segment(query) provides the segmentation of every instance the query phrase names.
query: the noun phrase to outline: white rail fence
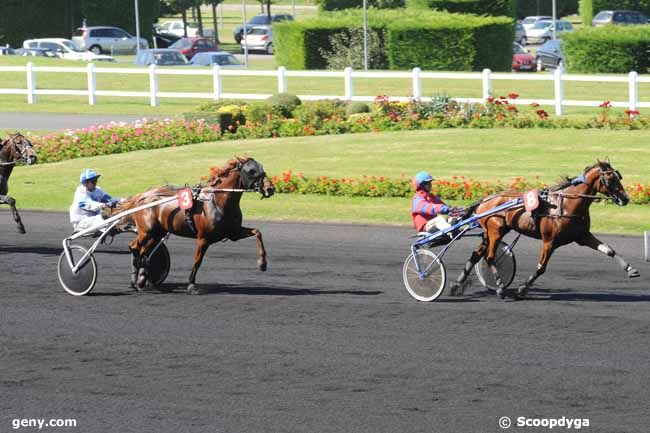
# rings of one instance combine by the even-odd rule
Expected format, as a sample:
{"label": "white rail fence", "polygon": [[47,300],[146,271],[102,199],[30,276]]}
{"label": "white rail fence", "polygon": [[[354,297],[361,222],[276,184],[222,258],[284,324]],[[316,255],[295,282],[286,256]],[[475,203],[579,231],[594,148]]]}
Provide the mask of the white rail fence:
{"label": "white rail fence", "polygon": [[[267,99],[272,94],[254,93],[224,93],[222,77],[233,76],[276,77],[278,92],[288,92],[287,77],[309,78],[326,77],[343,79],[343,95],[296,95],[303,100],[341,99],[352,101],[373,101],[375,96],[358,96],[354,94],[354,80],[373,78],[403,78],[412,80],[412,94],[408,96],[391,96],[391,100],[407,100],[411,99],[426,100],[430,99],[423,96],[422,79],[457,80],[482,80],[482,98],[453,97],[455,100],[467,102],[482,102],[492,95],[492,83],[496,80],[512,80],[553,81],[554,99],[516,99],[513,103],[521,105],[536,103],[555,107],[555,114],[562,115],[564,106],[598,107],[603,100],[572,100],[564,99],[563,83],[569,81],[612,83],[615,82],[628,83],[628,101],[609,101],[613,107],[625,107],[631,110],[650,107],[650,102],[639,102],[638,83],[650,83],[650,77],[631,72],[627,76],[597,76],[565,74],[561,69],[557,69],[551,74],[492,73],[488,68],[479,73],[422,72],[419,67],[410,71],[396,72],[354,71],[350,68],[340,71],[290,71],[281,66],[276,70],[237,70],[220,68],[217,64],[211,69],[161,69],[152,64],[149,68],[115,68],[97,67],[91,63],[84,67],[48,67],[34,66],[30,61],[26,66],[8,67],[0,67],[0,72],[25,72],[28,89],[0,88],[0,94],[19,94],[26,95],[28,104],[36,104],[36,95],[70,95],[87,96],[89,105],[97,104],[97,96],[128,97],[142,97],[149,98],[151,106],[159,106],[159,98],[190,98],[218,100],[223,98],[252,99]],[[212,76],[212,92],[163,92],[159,91],[158,78],[163,75],[198,76]],[[142,91],[97,90],[96,81],[97,74],[132,74],[149,75],[149,89]],[[36,72],[43,73],[84,73],[87,77],[87,88],[83,90],[45,89],[37,87]]]}

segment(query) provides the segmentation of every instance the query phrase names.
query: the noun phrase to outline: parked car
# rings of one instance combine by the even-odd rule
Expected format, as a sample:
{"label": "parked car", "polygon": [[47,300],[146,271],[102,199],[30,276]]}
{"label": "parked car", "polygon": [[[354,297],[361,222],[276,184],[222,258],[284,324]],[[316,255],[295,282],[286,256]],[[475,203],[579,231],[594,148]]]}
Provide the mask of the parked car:
{"label": "parked car", "polygon": [[521,23],[525,30],[527,30],[533,28],[535,24],[539,21],[546,20],[552,20],[553,17],[549,16],[529,16],[524,18],[521,22]]}
{"label": "parked car", "polygon": [[181,38],[169,47],[169,48],[178,50],[181,53],[190,61],[194,55],[201,52],[214,52],[218,51],[218,47],[213,40],[205,38]]}
{"label": "parked car", "polygon": [[160,66],[170,66],[187,65],[189,64],[185,56],[176,50],[174,49],[167,48],[165,49],[151,49],[141,50],[137,56],[135,63],[136,65],[147,66],[153,64]]}
{"label": "parked car", "polygon": [[[258,15],[254,17],[247,22],[245,26],[249,30],[256,26],[270,26],[273,22],[290,21],[294,20],[293,16],[289,14],[277,14],[271,15],[271,20],[269,20],[268,15]],[[244,25],[240,25],[234,29],[233,33],[233,37],[238,44],[241,43],[243,36]]]}
{"label": "parked car", "polygon": [[648,18],[645,14],[636,11],[622,10],[605,10],[599,12],[592,20],[592,26],[600,26],[609,24],[622,25],[633,25],[648,24]]}
{"label": "parked car", "polygon": [[71,60],[98,61],[114,61],[113,57],[106,55],[99,55],[95,53],[78,48],[71,40],[60,38],[45,38],[41,39],[35,39],[25,40],[23,43],[23,48],[45,48],[55,52],[58,57]]}
{"label": "parked car", "polygon": [[0,47],[0,55],[13,55],[15,54],[14,50],[7,45],[8,46],[2,47]]}
{"label": "parked car", "polygon": [[44,57],[57,58],[56,53],[50,49],[46,48],[21,48],[12,51],[14,55],[23,56]]}
{"label": "parked car", "polygon": [[535,57],[530,54],[523,46],[516,42],[513,42],[513,48],[512,71],[535,71]]}
{"label": "parked car", "polygon": [[243,67],[243,65],[236,57],[229,53],[221,51],[222,52],[208,52],[198,53],[192,58],[190,62],[192,65],[205,66],[219,65],[221,67],[230,67],[234,68]]}
{"label": "parked car", "polygon": [[[159,32],[174,34],[179,37],[185,37],[185,33],[184,26],[182,21],[168,21],[156,26]],[[198,23],[188,22],[187,25],[187,37],[202,37],[199,33],[199,28]],[[203,37],[214,37],[214,30],[208,26],[203,25]]]}
{"label": "parked car", "polygon": [[154,44],[154,48],[167,48],[180,39],[182,38],[174,33],[170,33],[160,29],[158,26],[153,26],[152,32],[152,36]]}
{"label": "parked car", "polygon": [[270,26],[255,26],[249,30],[245,37],[240,44],[243,51],[246,44],[249,51],[264,51],[268,54],[273,54],[272,31]]}
{"label": "parked car", "polygon": [[[104,27],[80,27],[73,33],[72,40],[76,46],[83,50],[89,50],[96,54],[109,53],[122,53],[131,54],[136,52],[136,37],[119,28],[103,26]],[[140,37],[140,49],[145,49],[149,48],[147,40]]]}
{"label": "parked car", "polygon": [[[553,21],[542,20],[537,22],[532,29],[526,30],[526,35],[527,43],[543,43],[553,38]],[[556,38],[560,38],[564,32],[570,32],[575,30],[570,22],[561,20],[556,20],[555,24],[556,32]]]}
{"label": "parked car", "polygon": [[537,71],[541,71],[545,69],[554,69],[563,67],[564,60],[561,48],[561,40],[550,40],[543,44],[536,52],[535,62]]}
{"label": "parked car", "polygon": [[527,42],[525,29],[522,24],[518,22],[515,26],[515,42],[516,42],[522,45],[526,45]]}

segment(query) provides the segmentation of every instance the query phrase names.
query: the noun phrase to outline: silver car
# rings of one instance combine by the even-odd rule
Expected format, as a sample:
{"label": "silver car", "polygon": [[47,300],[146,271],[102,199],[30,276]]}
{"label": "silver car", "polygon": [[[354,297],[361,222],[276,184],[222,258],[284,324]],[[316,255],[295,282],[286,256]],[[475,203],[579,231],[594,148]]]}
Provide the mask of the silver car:
{"label": "silver car", "polygon": [[[97,54],[105,53],[116,54],[131,54],[136,52],[136,38],[120,28],[103,26],[101,27],[83,27],[79,28],[73,33],[72,40],[80,49],[92,51]],[[144,39],[140,37],[140,49],[145,49],[149,48],[148,42]]]}
{"label": "silver car", "polygon": [[251,51],[264,51],[268,54],[273,54],[273,40],[271,26],[256,26],[251,28],[242,40],[240,45],[243,51],[247,45],[247,49]]}

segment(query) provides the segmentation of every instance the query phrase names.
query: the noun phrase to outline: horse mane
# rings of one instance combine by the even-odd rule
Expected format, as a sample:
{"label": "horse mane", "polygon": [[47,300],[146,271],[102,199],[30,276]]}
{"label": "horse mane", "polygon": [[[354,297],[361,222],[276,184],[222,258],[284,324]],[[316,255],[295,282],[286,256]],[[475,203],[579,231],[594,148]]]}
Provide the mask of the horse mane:
{"label": "horse mane", "polygon": [[249,158],[244,158],[236,156],[231,159],[227,161],[226,166],[222,167],[215,167],[211,168],[211,175],[207,182],[209,186],[213,187],[221,182],[221,178],[225,177],[230,174],[230,172],[245,162]]}
{"label": "horse mane", "polygon": [[[568,187],[572,185],[572,183],[578,176],[573,177],[565,175],[561,176],[557,184],[550,187],[550,191],[558,191]],[[594,168],[598,166],[598,164],[592,164],[594,165],[584,167],[583,174],[585,174]]]}

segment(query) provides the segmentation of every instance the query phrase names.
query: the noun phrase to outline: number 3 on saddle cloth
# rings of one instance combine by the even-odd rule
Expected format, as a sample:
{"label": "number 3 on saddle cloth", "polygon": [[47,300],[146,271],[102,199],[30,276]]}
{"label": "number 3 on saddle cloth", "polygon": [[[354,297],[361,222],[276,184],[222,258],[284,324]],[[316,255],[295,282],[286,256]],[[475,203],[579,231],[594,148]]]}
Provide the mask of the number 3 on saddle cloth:
{"label": "number 3 on saddle cloth", "polygon": [[200,192],[201,187],[197,185],[193,188],[185,188],[181,190],[177,193],[179,205],[180,208],[185,211],[185,221],[193,234],[196,234],[196,228],[192,218],[192,210]]}

